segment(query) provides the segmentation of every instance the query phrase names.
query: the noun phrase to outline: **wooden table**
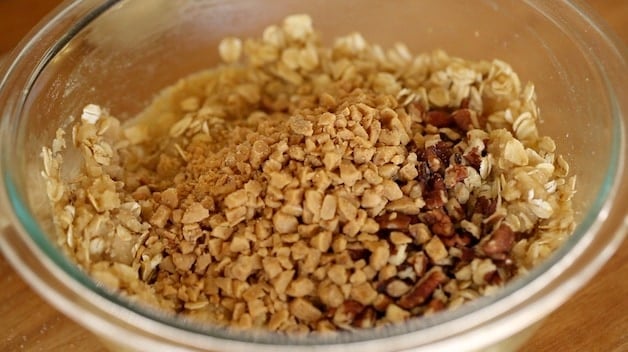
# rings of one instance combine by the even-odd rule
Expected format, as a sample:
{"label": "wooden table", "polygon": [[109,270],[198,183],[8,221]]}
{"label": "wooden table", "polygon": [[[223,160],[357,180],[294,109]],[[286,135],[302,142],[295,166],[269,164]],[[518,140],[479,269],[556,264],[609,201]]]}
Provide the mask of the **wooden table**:
{"label": "wooden table", "polygon": [[[623,245],[590,285],[583,289],[547,319],[536,334],[521,350],[526,352],[597,351],[628,352],[628,240]],[[58,312],[34,293],[0,255],[0,351],[106,351],[92,334]],[[0,54],[10,50],[34,24],[60,1],[56,0],[0,0]],[[592,5],[624,41],[628,41],[628,0],[590,0]]]}

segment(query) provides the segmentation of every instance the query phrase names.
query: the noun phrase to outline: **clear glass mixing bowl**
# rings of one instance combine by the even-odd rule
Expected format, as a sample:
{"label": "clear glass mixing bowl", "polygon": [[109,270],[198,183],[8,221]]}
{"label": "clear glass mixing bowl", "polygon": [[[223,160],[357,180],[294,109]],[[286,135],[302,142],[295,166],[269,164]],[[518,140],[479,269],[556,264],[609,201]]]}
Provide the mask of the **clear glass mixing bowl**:
{"label": "clear glass mixing bowl", "polygon": [[[0,244],[7,259],[44,298],[117,349],[161,351],[192,350],[288,351],[360,349],[366,351],[405,350],[512,350],[530,333],[530,329],[590,279],[618,246],[628,228],[626,148],[628,105],[626,50],[578,2],[531,0],[438,0],[322,0],[318,1],[256,0],[133,0],[111,1],[67,1],[38,26],[11,55],[0,84],[1,142],[1,229]],[[473,59],[501,59],[511,63],[522,79],[535,82],[543,119],[541,131],[555,139],[579,180],[575,203],[578,213],[578,225],[572,237],[550,259],[523,278],[515,281],[494,297],[480,299],[457,310],[407,322],[400,326],[324,337],[292,336],[228,331],[208,326],[194,325],[157,312],[146,310],[108,293],[75,267],[56,247],[42,179],[40,153],[42,146],[51,143],[55,130],[90,102],[105,106],[116,115],[128,119],[143,109],[157,92],[186,75],[217,63],[217,44],[221,37],[258,35],[265,26],[293,13],[310,13],[325,39],[358,30],[370,41],[386,45],[402,40],[416,53],[441,48],[453,55]]]}

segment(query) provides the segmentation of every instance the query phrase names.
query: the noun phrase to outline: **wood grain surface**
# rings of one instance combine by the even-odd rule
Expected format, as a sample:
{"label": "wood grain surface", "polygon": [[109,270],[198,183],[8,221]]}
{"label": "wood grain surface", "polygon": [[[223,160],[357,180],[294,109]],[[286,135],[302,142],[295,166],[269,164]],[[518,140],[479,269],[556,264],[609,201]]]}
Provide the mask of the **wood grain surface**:
{"label": "wood grain surface", "polygon": [[[528,352],[592,351],[628,352],[628,241],[625,241],[618,251],[591,283],[584,288],[548,318],[533,337],[520,351]],[[0,255],[0,351],[105,351],[104,347],[95,336],[58,312],[34,293]],[[0,54],[7,52],[49,11],[61,1],[57,0],[0,0]],[[602,16],[625,44],[628,40],[628,0],[591,0],[589,5]]]}

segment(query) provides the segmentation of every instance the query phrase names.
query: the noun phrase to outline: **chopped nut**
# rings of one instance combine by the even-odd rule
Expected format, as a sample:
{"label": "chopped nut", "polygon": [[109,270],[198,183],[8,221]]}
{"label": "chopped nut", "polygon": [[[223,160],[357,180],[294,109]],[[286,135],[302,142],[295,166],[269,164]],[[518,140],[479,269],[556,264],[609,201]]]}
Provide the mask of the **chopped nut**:
{"label": "chopped nut", "polygon": [[492,234],[489,239],[482,247],[484,253],[494,259],[498,259],[502,260],[506,258],[507,254],[512,248],[514,244],[515,236],[513,231],[509,226],[505,224],[501,224]]}
{"label": "chopped nut", "polygon": [[356,168],[353,164],[346,161],[343,161],[340,165],[340,176],[345,185],[351,187],[361,178],[361,174]]}
{"label": "chopped nut", "polygon": [[254,264],[251,257],[245,256],[240,256],[233,264],[230,271],[231,276],[241,281],[246,281],[249,275],[252,273]]}
{"label": "chopped nut", "polygon": [[345,298],[342,292],[338,286],[333,284],[327,285],[321,285],[318,290],[318,295],[320,298],[322,303],[329,307],[334,307],[334,308],[339,306],[344,302]]}
{"label": "chopped nut", "polygon": [[170,216],[171,212],[170,208],[166,206],[162,205],[161,204],[153,214],[149,222],[153,225],[159,228],[164,228]]}
{"label": "chopped nut", "polygon": [[288,320],[290,315],[290,312],[286,309],[281,309],[283,310],[279,310],[272,315],[270,319],[268,324],[268,328],[271,330],[278,330],[282,328],[282,326],[283,326],[289,322]]}
{"label": "chopped nut", "polygon": [[398,306],[394,304],[389,304],[386,309],[386,311],[385,316],[388,321],[395,322],[400,322],[405,320],[410,317],[410,312],[404,310]]}
{"label": "chopped nut", "polygon": [[410,309],[426,301],[432,294],[437,287],[447,281],[447,278],[440,268],[428,272],[425,277],[418,282],[406,295],[402,296],[398,302],[399,306],[406,309]]}
{"label": "chopped nut", "polygon": [[[292,117],[294,118],[291,118],[289,123],[291,128],[294,133],[305,136],[311,136],[313,133],[313,129],[312,122],[306,120],[302,118],[296,117]],[[284,50],[284,54],[286,53]]]}
{"label": "chopped nut", "polygon": [[449,256],[446,248],[442,241],[440,240],[438,236],[433,236],[429,242],[425,246],[425,251],[432,260],[433,262],[438,263]]}
{"label": "chopped nut", "polygon": [[230,251],[235,252],[244,252],[249,250],[249,241],[243,236],[234,236],[231,242],[229,247]]}
{"label": "chopped nut", "polygon": [[332,195],[326,195],[323,200],[322,206],[321,208],[320,215],[321,219],[326,220],[331,220],[335,216],[337,204],[336,197]]}
{"label": "chopped nut", "polygon": [[311,239],[312,240],[310,242],[311,246],[317,249],[321,252],[327,252],[331,246],[333,235],[330,231],[322,231],[318,233]]}
{"label": "chopped nut", "polygon": [[397,245],[407,244],[413,242],[411,238],[404,233],[402,232],[396,231],[392,231],[390,235],[390,239],[392,243],[392,244]]}
{"label": "chopped nut", "polygon": [[246,204],[247,200],[246,190],[242,189],[240,189],[230,194],[226,197],[224,201],[225,205],[229,208],[234,208],[242,206]]}
{"label": "chopped nut", "polygon": [[333,318],[334,323],[341,326],[344,326],[353,322],[356,316],[364,310],[364,306],[358,302],[351,300],[346,300],[335,312]]}
{"label": "chopped nut", "polygon": [[194,263],[196,259],[194,255],[189,254],[173,253],[172,256],[172,261],[175,266],[179,271],[184,272],[189,271]]}
{"label": "chopped nut", "polygon": [[271,279],[275,277],[283,271],[283,269],[280,263],[279,259],[272,257],[267,257],[262,260],[264,270],[266,275],[269,279]]}
{"label": "chopped nut", "polygon": [[362,208],[374,208],[379,206],[384,202],[385,202],[384,198],[377,192],[371,189],[366,189],[362,197],[361,204]]}
{"label": "chopped nut", "polygon": [[298,221],[295,216],[289,215],[281,212],[277,212],[273,217],[273,224],[275,229],[280,233],[289,233],[297,231]]}
{"label": "chopped nut", "polygon": [[376,219],[381,229],[396,230],[402,230],[407,229],[410,224],[411,218],[405,214],[393,213],[389,213],[376,217],[375,221]]}
{"label": "chopped nut", "polygon": [[166,206],[172,209],[177,208],[179,200],[177,190],[174,188],[169,188],[167,189],[161,193],[161,203]]}
{"label": "chopped nut", "polygon": [[444,213],[443,209],[434,209],[436,210],[431,210],[425,213],[425,220],[430,226],[431,232],[437,235],[447,237],[454,235],[454,226],[451,220],[448,215]]}
{"label": "chopped nut", "polygon": [[392,280],[386,287],[386,293],[390,295],[392,297],[396,298],[400,297],[405,294],[410,290],[410,286],[408,285],[404,282],[400,280]]}
{"label": "chopped nut", "polygon": [[382,184],[383,188],[382,195],[389,200],[392,201],[399,199],[403,197],[403,193],[399,187],[395,182],[388,180],[384,180]]}
{"label": "chopped nut", "polygon": [[348,280],[348,275],[346,271],[346,268],[341,265],[335,264],[331,266],[327,272],[327,274],[330,280],[337,285],[341,285],[345,284]]}
{"label": "chopped nut", "polygon": [[467,131],[475,127],[473,124],[473,120],[472,117],[473,111],[469,109],[460,109],[453,112],[452,115],[454,121],[459,128],[464,131]]}
{"label": "chopped nut", "polygon": [[321,318],[323,313],[308,301],[302,298],[296,298],[289,303],[290,313],[299,319],[306,322],[312,322],[317,320]]}
{"label": "chopped nut", "polygon": [[295,271],[293,270],[289,270],[287,271],[283,271],[272,280],[271,281],[274,287],[276,292],[279,294],[285,294],[286,290],[292,279],[294,275]]}
{"label": "chopped nut", "polygon": [[373,269],[377,270],[381,270],[387,263],[389,259],[390,255],[390,251],[387,242],[379,241],[377,245],[373,250],[371,255],[369,264]]}
{"label": "chopped nut", "polygon": [[372,303],[375,299],[377,295],[377,291],[372,287],[370,283],[366,282],[365,282],[352,286],[350,297],[356,301],[364,305],[368,305]]}
{"label": "chopped nut", "polygon": [[201,221],[209,217],[209,211],[203,207],[200,203],[194,203],[186,209],[185,213],[184,211],[183,217],[181,221],[183,224],[187,224],[196,223]]}
{"label": "chopped nut", "polygon": [[313,292],[315,287],[313,282],[309,278],[301,277],[291,282],[286,291],[289,296],[296,297],[303,297],[309,295]]}

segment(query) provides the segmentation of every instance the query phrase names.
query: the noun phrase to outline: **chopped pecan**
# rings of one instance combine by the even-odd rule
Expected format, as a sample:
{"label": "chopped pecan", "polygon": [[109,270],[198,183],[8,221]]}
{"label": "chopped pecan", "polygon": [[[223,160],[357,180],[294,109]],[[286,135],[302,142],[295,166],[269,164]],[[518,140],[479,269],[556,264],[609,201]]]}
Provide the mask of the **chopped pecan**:
{"label": "chopped pecan", "polygon": [[512,230],[508,225],[502,223],[490,236],[489,240],[483,244],[482,249],[485,254],[491,258],[499,260],[505,260],[513,246],[515,241],[515,234]]}
{"label": "chopped pecan", "polygon": [[445,304],[442,300],[438,299],[432,299],[427,305],[428,309],[434,312],[440,311],[444,309],[445,308]]}
{"label": "chopped pecan", "polygon": [[498,202],[494,199],[487,199],[486,197],[480,196],[482,197],[478,197],[476,201],[475,206],[474,212],[483,214],[483,215],[487,217],[494,213],[496,209],[497,203]]}
{"label": "chopped pecan", "polygon": [[441,240],[439,236],[433,236],[431,240],[428,243],[424,245],[424,249],[425,253],[429,256],[432,261],[436,263],[440,263],[440,262],[448,257],[448,251],[447,249]]}
{"label": "chopped pecan", "polygon": [[373,288],[371,284],[367,282],[363,282],[361,283],[352,285],[350,293],[350,297],[361,304],[366,305],[370,305],[374,301],[377,296],[377,291]]}
{"label": "chopped pecan", "polygon": [[460,247],[462,254],[460,258],[463,262],[469,262],[475,258],[476,256],[475,250],[473,248],[465,247]]}
{"label": "chopped pecan", "polygon": [[447,237],[451,237],[454,233],[454,225],[450,217],[440,208],[430,210],[423,214],[422,215],[423,220],[429,225],[432,233],[440,236]]}
{"label": "chopped pecan", "polygon": [[428,259],[428,258],[424,252],[414,252],[408,259],[408,263],[411,264],[417,276],[420,277],[427,271]]}
{"label": "chopped pecan", "polygon": [[464,131],[467,131],[474,128],[471,116],[472,112],[471,110],[465,108],[454,111],[452,114],[452,117],[457,127]]}
{"label": "chopped pecan", "polygon": [[347,300],[335,310],[333,317],[334,323],[339,324],[351,324],[355,319],[365,308],[363,305],[356,301],[351,300]]}
{"label": "chopped pecan", "polygon": [[427,150],[432,150],[435,154],[438,157],[445,167],[448,166],[450,158],[453,153],[453,146],[454,144],[450,141],[440,141],[435,145],[431,147],[427,148]]}
{"label": "chopped pecan", "polygon": [[353,261],[357,261],[361,259],[368,259],[370,255],[370,251],[368,249],[364,248],[360,248],[356,249],[348,249],[348,253],[350,257]]}
{"label": "chopped pecan", "polygon": [[470,234],[466,233],[461,233],[457,232],[454,236],[448,237],[443,238],[442,241],[447,247],[453,247],[464,248],[468,246],[473,241],[473,237]]}
{"label": "chopped pecan", "polygon": [[472,150],[462,156],[469,162],[469,163],[474,169],[479,170],[481,164],[482,158],[481,154],[480,153],[477,148],[473,148]]}
{"label": "chopped pecan", "polygon": [[446,188],[453,188],[457,182],[462,182],[468,175],[468,171],[466,166],[458,164],[452,164],[446,169],[445,174],[445,180],[444,180]]}
{"label": "chopped pecan", "polygon": [[447,212],[448,215],[457,222],[464,220],[466,213],[465,215],[465,210],[460,203],[456,198],[450,198],[446,204],[445,203],[445,208]]}
{"label": "chopped pecan", "polygon": [[398,306],[394,304],[391,304],[387,307],[385,315],[386,319],[392,322],[400,322],[410,317],[410,312],[406,311],[402,309]]}
{"label": "chopped pecan", "polygon": [[431,172],[437,172],[442,168],[443,162],[438,156],[435,150],[435,147],[428,147],[425,151],[425,157],[428,165]]}
{"label": "chopped pecan", "polygon": [[406,294],[399,299],[398,304],[401,308],[410,309],[424,303],[429,298],[439,285],[446,283],[448,279],[446,275],[442,271],[442,269],[438,268],[428,273],[427,276],[422,279]]}
{"label": "chopped pecan", "polygon": [[289,306],[290,312],[297,318],[302,321],[308,322],[312,322],[318,320],[323,316],[321,311],[309,302],[309,301],[302,298],[296,298],[290,302]]}
{"label": "chopped pecan", "polygon": [[376,221],[379,225],[380,229],[389,230],[403,230],[408,228],[412,219],[409,215],[395,212],[380,215],[375,218]]}
{"label": "chopped pecan", "polygon": [[446,127],[450,126],[454,123],[454,119],[448,112],[440,110],[431,110],[426,113],[424,118],[426,122],[436,127]]}
{"label": "chopped pecan", "polygon": [[408,284],[407,284],[403,281],[398,279],[394,279],[389,282],[388,283],[385,288],[385,292],[392,297],[400,297],[408,292],[410,288]]}
{"label": "chopped pecan", "polygon": [[318,295],[322,303],[328,307],[337,307],[341,305],[344,301],[344,296],[338,285],[330,284],[325,285],[321,285],[318,289]]}
{"label": "chopped pecan", "polygon": [[430,169],[429,164],[424,160],[420,160],[417,166],[418,175],[417,178],[418,181],[424,183],[422,184],[427,184],[427,182],[431,179],[432,175],[432,171]]}
{"label": "chopped pecan", "polygon": [[385,294],[381,293],[376,298],[373,302],[372,305],[378,312],[385,312],[388,306],[393,302],[391,298]]}
{"label": "chopped pecan", "polygon": [[485,282],[490,285],[494,285],[501,284],[503,280],[502,279],[497,270],[494,271],[490,272],[489,272],[485,274],[484,279]]}
{"label": "chopped pecan", "polygon": [[447,196],[445,184],[440,174],[435,174],[433,178],[430,180],[425,197],[425,204],[428,209],[441,208],[447,201]]}
{"label": "chopped pecan", "polygon": [[357,315],[354,320],[352,325],[359,328],[369,328],[375,326],[376,317],[376,313],[374,309],[369,307],[365,309]]}

